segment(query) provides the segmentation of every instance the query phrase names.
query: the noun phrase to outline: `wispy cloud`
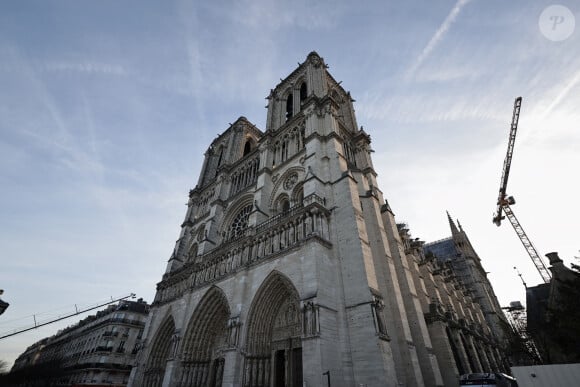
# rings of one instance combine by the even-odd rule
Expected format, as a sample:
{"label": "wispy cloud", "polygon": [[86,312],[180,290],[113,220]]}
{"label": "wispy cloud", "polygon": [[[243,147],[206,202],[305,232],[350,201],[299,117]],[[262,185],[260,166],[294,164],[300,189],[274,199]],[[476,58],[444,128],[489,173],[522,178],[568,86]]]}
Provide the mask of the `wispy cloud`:
{"label": "wispy cloud", "polygon": [[500,120],[504,118],[497,102],[491,97],[481,97],[476,104],[469,99],[461,98],[454,96],[439,95],[438,98],[430,98],[424,95],[414,95],[383,98],[381,94],[370,94],[360,101],[359,114],[369,119],[384,120],[401,123],[450,122],[464,120]]}
{"label": "wispy cloud", "polygon": [[570,90],[576,86],[580,80],[580,69],[570,79],[565,81],[565,84],[561,91],[543,113],[541,118],[544,118],[549,115],[556,106],[569,94]]}
{"label": "wispy cloud", "polygon": [[13,61],[10,63],[4,63],[0,64],[0,72],[9,73],[24,73],[32,70],[38,73],[44,73],[67,72],[91,74],[98,74],[116,76],[127,75],[127,70],[122,66],[117,64],[113,64],[94,62],[57,61],[53,62],[32,62],[23,67]]}
{"label": "wispy cloud", "polygon": [[463,7],[472,0],[458,0],[446,18],[436,31],[422,51],[408,70],[406,74],[407,79],[411,79],[417,70],[430,55],[445,36],[451,26],[456,20]]}
{"label": "wispy cloud", "polygon": [[[48,113],[52,121],[52,125],[42,125],[48,129],[40,130],[36,125],[30,125],[20,129],[20,133],[36,140],[38,144],[54,152],[59,156],[59,161],[64,165],[74,170],[80,170],[94,174],[101,174],[104,167],[99,160],[86,152],[83,149],[77,142],[59,108],[57,103],[42,80],[33,66],[30,66],[26,60],[22,59],[19,62],[27,75],[29,81],[37,97]],[[53,133],[50,128],[56,129]]]}
{"label": "wispy cloud", "polygon": [[63,61],[61,62],[48,62],[38,66],[38,70],[41,71],[51,72],[66,71],[95,74],[118,75],[123,75],[127,73],[124,67],[120,65],[94,62],[67,62]]}
{"label": "wispy cloud", "polygon": [[[291,7],[280,3],[269,1],[261,1],[248,0],[241,2],[236,2],[237,6],[231,14],[237,20],[249,27],[262,29],[266,28],[271,31],[291,26],[302,28],[308,30],[329,29],[336,26],[343,11],[343,6],[333,1],[319,1],[313,2],[303,0]],[[309,12],[303,12],[302,9],[309,9]]]}
{"label": "wispy cloud", "polygon": [[202,69],[202,54],[198,38],[199,34],[199,22],[195,3],[181,1],[177,3],[178,8],[177,11],[179,15],[183,33],[183,40],[185,44],[185,51],[188,62],[188,73],[189,79],[185,85],[178,86],[174,89],[184,91],[193,97],[197,114],[201,122],[205,122],[205,116],[203,107],[201,103],[202,98],[202,94],[205,89],[204,84],[204,79]]}

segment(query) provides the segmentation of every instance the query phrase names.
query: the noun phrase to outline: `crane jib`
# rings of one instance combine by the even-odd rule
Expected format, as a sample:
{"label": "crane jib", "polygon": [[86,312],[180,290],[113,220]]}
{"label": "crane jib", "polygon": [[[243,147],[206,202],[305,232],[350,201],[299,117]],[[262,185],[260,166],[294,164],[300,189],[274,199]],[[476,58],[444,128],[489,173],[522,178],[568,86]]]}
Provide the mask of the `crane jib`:
{"label": "crane jib", "polygon": [[506,198],[506,192],[508,179],[510,170],[521,107],[522,97],[515,98],[513,113],[506,156],[504,161],[497,205],[497,210],[492,221],[499,227],[503,218],[502,211],[506,214],[515,231],[539,273],[545,283],[549,283],[551,279],[551,274],[525,232],[509,205],[516,203],[512,196]]}

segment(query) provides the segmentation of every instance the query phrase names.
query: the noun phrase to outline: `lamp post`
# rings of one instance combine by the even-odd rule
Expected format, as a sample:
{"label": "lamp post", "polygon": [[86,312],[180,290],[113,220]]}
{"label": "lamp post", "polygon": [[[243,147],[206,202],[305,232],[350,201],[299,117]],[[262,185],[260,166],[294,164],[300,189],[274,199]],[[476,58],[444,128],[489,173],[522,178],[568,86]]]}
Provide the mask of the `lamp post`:
{"label": "lamp post", "polygon": [[[0,301],[0,314],[1,316],[8,307],[10,303],[4,302],[1,298]],[[4,291],[1,288],[0,291],[0,295],[2,295]]]}

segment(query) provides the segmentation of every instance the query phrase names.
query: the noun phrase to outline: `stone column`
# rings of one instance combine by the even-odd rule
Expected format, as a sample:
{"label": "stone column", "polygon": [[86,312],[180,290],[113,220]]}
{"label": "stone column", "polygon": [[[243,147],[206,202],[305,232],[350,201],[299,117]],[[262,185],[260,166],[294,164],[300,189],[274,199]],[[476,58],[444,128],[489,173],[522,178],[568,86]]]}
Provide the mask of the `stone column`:
{"label": "stone column", "polygon": [[437,359],[442,378],[445,386],[452,386],[456,385],[460,375],[449,339],[447,335],[445,322],[441,321],[434,321],[428,324],[429,335],[431,339],[433,350]]}
{"label": "stone column", "polygon": [[477,371],[473,370],[470,364],[467,351],[461,338],[459,332],[456,328],[449,328],[451,338],[454,342],[457,352],[460,361],[465,373],[470,373]]}
{"label": "stone column", "polygon": [[484,373],[485,372],[490,372],[494,371],[489,360],[486,352],[484,348],[485,348],[485,344],[478,340],[474,339],[475,347],[482,365]]}
{"label": "stone column", "polygon": [[470,357],[471,360],[474,368],[476,368],[471,372],[483,372],[484,370],[479,356],[477,350],[476,346],[475,346],[473,337],[469,334],[466,334],[462,337],[464,337],[467,347],[467,352]]}
{"label": "stone column", "polygon": [[224,366],[222,386],[225,387],[232,387],[241,386],[243,381],[243,357],[238,350],[234,349],[226,351],[223,355],[225,361]]}

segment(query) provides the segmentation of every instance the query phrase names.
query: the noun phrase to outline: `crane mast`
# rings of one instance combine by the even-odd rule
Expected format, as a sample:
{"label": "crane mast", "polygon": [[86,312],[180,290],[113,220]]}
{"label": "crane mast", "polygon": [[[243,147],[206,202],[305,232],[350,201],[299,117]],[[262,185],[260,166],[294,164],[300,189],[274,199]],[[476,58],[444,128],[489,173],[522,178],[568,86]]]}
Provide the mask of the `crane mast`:
{"label": "crane mast", "polygon": [[[497,209],[496,214],[493,219],[494,223],[498,226],[500,226],[502,221],[505,217],[502,216],[503,203],[506,201],[506,191],[513,153],[521,106],[522,97],[518,97],[515,99],[512,119],[509,136],[508,145],[506,156],[504,161],[498,199],[497,202]],[[516,204],[512,197],[513,203],[509,204]]]}
{"label": "crane mast", "polygon": [[496,213],[494,214],[493,221],[497,226],[501,226],[501,221],[506,218],[501,212],[505,213],[539,273],[545,283],[549,283],[551,279],[551,275],[540,256],[522,227],[510,206],[515,204],[515,199],[511,196],[507,196],[506,192],[508,179],[511,165],[521,106],[522,97],[517,97],[515,100],[506,156],[504,161],[497,205]]}

